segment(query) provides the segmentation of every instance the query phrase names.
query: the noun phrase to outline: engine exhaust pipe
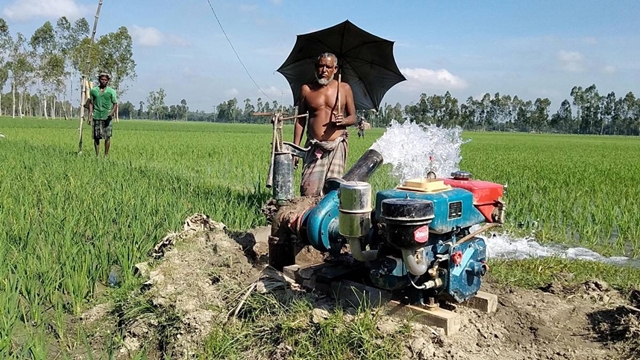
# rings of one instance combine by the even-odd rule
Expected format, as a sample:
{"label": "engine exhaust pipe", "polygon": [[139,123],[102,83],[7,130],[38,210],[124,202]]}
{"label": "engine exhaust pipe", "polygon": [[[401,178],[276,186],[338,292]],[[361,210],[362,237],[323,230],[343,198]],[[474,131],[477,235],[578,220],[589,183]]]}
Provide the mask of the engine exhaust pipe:
{"label": "engine exhaust pipe", "polygon": [[369,178],[383,161],[383,157],[377,150],[369,149],[364,153],[342,178],[345,181],[367,181]]}

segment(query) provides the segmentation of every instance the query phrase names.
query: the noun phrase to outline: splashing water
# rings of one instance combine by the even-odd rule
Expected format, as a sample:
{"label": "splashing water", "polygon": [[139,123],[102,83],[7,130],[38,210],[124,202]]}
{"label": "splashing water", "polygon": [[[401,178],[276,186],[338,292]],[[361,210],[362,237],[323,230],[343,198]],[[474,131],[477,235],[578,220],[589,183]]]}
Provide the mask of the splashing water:
{"label": "splashing water", "polygon": [[[467,143],[461,139],[462,129],[458,127],[451,129],[442,128],[435,125],[418,124],[408,121],[401,123],[394,120],[383,135],[370,147],[382,154],[384,163],[392,164],[391,174],[401,182],[409,179],[426,177],[428,171],[434,171],[438,177],[449,177],[452,172],[459,170],[461,144]],[[623,257],[606,257],[586,248],[568,248],[558,245],[542,245],[530,238],[513,238],[506,234],[495,234],[485,238],[487,246],[487,257],[518,260],[533,258],[550,257],[596,261],[610,264],[640,267],[640,261]],[[471,228],[479,228],[479,224]]]}
{"label": "splashing water", "polygon": [[382,137],[373,144],[371,148],[379,152],[383,157],[383,161],[393,166],[391,174],[402,182],[409,179],[426,177],[429,171],[435,172],[438,177],[449,177],[452,172],[459,170],[459,164],[461,159],[460,152],[461,145],[465,143],[461,138],[462,129],[458,127],[448,129],[432,125],[419,124],[408,121],[401,123],[393,120]]}
{"label": "splashing water", "polygon": [[640,262],[636,260],[621,256],[607,257],[586,248],[579,247],[569,248],[553,244],[548,246],[542,245],[530,238],[512,238],[506,234],[495,234],[488,237],[484,237],[487,247],[487,257],[491,259],[504,259],[519,260],[535,258],[552,257],[567,259],[595,261],[615,265],[624,265],[640,267]]}

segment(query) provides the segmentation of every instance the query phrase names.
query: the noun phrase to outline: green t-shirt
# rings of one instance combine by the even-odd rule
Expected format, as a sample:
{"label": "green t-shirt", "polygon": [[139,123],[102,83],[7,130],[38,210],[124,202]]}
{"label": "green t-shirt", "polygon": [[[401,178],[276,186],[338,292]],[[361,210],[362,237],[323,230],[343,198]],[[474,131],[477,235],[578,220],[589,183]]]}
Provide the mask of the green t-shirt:
{"label": "green t-shirt", "polygon": [[100,120],[105,120],[108,116],[112,109],[113,104],[117,104],[117,96],[115,91],[112,87],[107,86],[101,94],[99,85],[91,89],[90,94],[91,99],[93,104],[93,119]]}

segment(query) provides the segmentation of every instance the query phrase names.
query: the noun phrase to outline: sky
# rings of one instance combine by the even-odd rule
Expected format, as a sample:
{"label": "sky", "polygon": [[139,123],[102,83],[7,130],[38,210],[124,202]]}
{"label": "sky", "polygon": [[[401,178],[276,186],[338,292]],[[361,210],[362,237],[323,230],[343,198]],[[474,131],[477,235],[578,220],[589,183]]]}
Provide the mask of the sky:
{"label": "sky", "polygon": [[[555,112],[563,99],[570,99],[570,89],[577,85],[585,87],[595,84],[602,95],[614,91],[619,98],[630,92],[640,93],[640,0],[601,1],[585,0],[494,1],[362,0],[323,1],[283,0],[208,0],[111,0],[104,0],[98,24],[97,37],[125,25],[132,35],[137,78],[127,82],[128,88],[121,99],[135,103],[146,100],[149,92],[164,88],[167,95],[166,104],[176,104],[185,98],[191,110],[213,111],[215,105],[234,97],[241,103],[249,97],[255,105],[257,98],[287,104],[293,101],[291,89],[283,76],[276,71],[290,53],[298,35],[326,28],[348,20],[364,30],[394,42],[394,57],[407,80],[393,87],[383,98],[382,103],[407,105],[416,102],[421,94],[443,94],[447,91],[462,101],[469,97],[480,98],[484,93],[517,95],[525,101],[547,96],[552,102],[551,109]],[[98,0],[0,0],[0,16],[6,20],[12,33],[21,32],[29,37],[47,20],[53,21],[64,15],[71,19],[86,17],[92,26]],[[236,55],[224,34],[228,36],[240,59]],[[222,27],[217,22],[210,4],[217,15]]]}

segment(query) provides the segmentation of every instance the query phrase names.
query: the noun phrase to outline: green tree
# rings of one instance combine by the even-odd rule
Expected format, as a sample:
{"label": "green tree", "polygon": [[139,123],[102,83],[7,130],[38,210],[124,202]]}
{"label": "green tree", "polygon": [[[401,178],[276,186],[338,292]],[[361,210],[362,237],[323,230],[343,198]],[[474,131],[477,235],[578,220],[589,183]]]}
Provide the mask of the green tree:
{"label": "green tree", "polygon": [[151,119],[151,114],[153,114],[156,120],[162,119],[166,111],[165,108],[165,103],[164,103],[166,95],[164,90],[165,89],[161,88],[157,91],[151,91],[147,99],[147,107],[149,115],[149,119]]}
{"label": "green tree", "polygon": [[180,107],[181,117],[184,121],[188,121],[188,116],[189,108],[185,99],[182,99],[180,103]]}
{"label": "green tree", "polygon": [[141,101],[139,103],[139,108],[137,112],[137,117],[138,119],[142,119],[143,117],[144,107],[144,103],[145,102]]}
{"label": "green tree", "polygon": [[117,91],[118,95],[122,95],[128,88],[123,84],[126,80],[134,80],[136,76],[135,68],[136,64],[133,58],[132,43],[132,39],[126,27],[122,26],[115,32],[106,34],[100,37],[97,42],[97,46],[100,56],[98,60],[98,68],[102,71],[108,72],[111,76],[111,85]]}
{"label": "green tree", "polygon": [[51,99],[51,116],[55,118],[56,93],[62,92],[65,84],[64,80],[66,76],[65,69],[65,60],[60,47],[57,41],[55,31],[52,24],[47,21],[44,25],[37,29],[32,36],[29,43],[34,54],[36,62],[35,67],[35,75],[42,87],[40,93],[42,108],[42,113],[45,118],[49,116],[47,107],[48,103],[48,99]]}
{"label": "green tree", "polygon": [[615,120],[614,119],[616,103],[616,99],[615,92],[611,91],[607,96],[602,98],[601,102],[602,102],[600,109],[601,109],[601,116],[600,114],[601,122],[600,135],[604,135],[605,129],[612,133],[614,125]]}
{"label": "green tree", "polygon": [[[66,86],[73,83],[73,79],[78,79],[81,73],[81,66],[86,66],[89,55],[85,53],[82,47],[83,39],[87,39],[86,45],[89,41],[88,38],[90,29],[88,21],[84,18],[77,19],[73,24],[65,17],[62,17],[57,20],[55,30],[57,41],[59,48],[59,53],[64,57],[64,65],[66,77],[65,79],[64,94],[65,99],[69,98],[74,99],[73,94],[74,86]],[[65,117],[72,117],[72,105],[70,101],[67,106],[63,107]],[[69,94],[66,93],[69,89]]]}
{"label": "green tree", "polygon": [[0,18],[0,116],[2,116],[2,99],[4,86],[5,86],[8,79],[8,75],[9,71],[6,62],[5,54],[8,53],[11,37],[9,32],[9,28],[6,22],[3,18]]}
{"label": "green tree", "polygon": [[550,120],[550,126],[553,128],[562,132],[569,133],[573,132],[573,122],[571,104],[566,98],[561,104],[557,112],[553,114]]}
{"label": "green tree", "polygon": [[549,109],[551,102],[548,98],[540,99],[542,98],[537,98],[534,103],[534,109],[531,118],[531,125],[534,130],[538,131],[542,131],[547,127],[549,120]]}
{"label": "green tree", "polygon": [[243,117],[245,122],[252,122],[253,114],[255,111],[255,109],[251,102],[252,101],[248,98],[244,100],[244,105]]}
{"label": "green tree", "polygon": [[12,96],[12,116],[15,117],[16,99],[16,92],[18,95],[18,112],[20,117],[24,116],[23,107],[25,100],[27,87],[32,80],[32,76],[35,69],[30,59],[32,55],[27,48],[26,43],[26,39],[22,33],[18,32],[15,38],[10,40],[8,48],[8,68],[11,74]]}
{"label": "green tree", "polygon": [[119,115],[117,115],[121,118],[126,118],[130,119],[132,118],[134,113],[135,113],[135,108],[133,104],[131,102],[127,101],[126,103],[120,103],[118,106],[118,111]]}

